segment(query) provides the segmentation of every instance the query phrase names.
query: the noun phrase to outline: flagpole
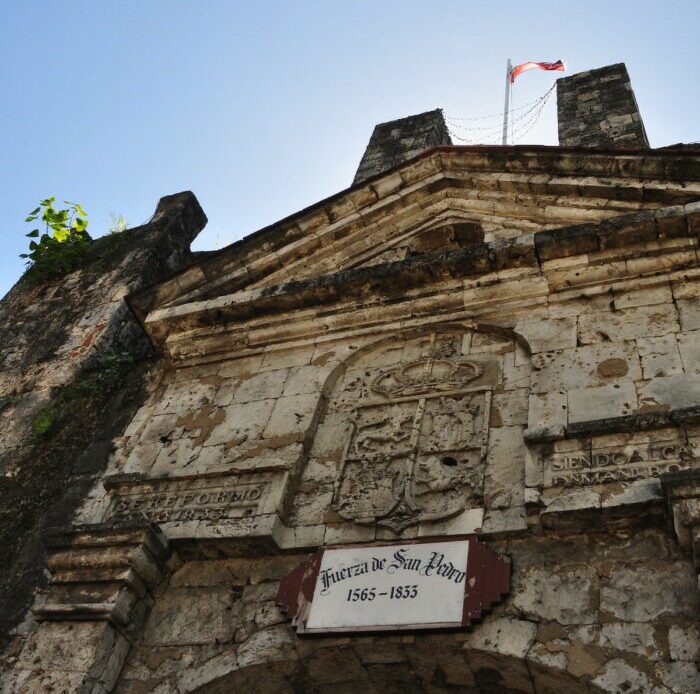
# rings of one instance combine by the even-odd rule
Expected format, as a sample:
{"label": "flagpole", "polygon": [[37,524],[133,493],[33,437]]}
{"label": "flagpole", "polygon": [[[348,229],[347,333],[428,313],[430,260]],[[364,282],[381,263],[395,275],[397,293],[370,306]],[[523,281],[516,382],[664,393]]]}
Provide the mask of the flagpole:
{"label": "flagpole", "polygon": [[509,107],[510,85],[511,63],[510,57],[507,61],[505,100],[504,112],[503,133],[502,144],[507,145],[508,127],[508,115]]}

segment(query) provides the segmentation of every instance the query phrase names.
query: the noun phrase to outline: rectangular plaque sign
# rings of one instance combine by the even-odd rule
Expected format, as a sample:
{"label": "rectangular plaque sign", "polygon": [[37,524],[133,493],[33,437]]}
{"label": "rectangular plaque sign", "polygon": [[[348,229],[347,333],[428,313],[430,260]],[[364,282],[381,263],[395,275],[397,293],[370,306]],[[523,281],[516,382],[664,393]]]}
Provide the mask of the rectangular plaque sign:
{"label": "rectangular plaque sign", "polygon": [[318,552],[281,582],[277,598],[282,610],[290,614],[300,633],[444,628],[465,626],[509,590],[510,561],[496,555],[474,538],[452,538],[444,540],[415,541],[399,544],[331,548]]}
{"label": "rectangular plaque sign", "polygon": [[460,625],[462,618],[469,541],[428,544],[381,547],[335,549],[324,552],[311,608],[306,627],[308,631],[323,629],[356,629],[362,627],[399,627],[409,622],[414,625]]}

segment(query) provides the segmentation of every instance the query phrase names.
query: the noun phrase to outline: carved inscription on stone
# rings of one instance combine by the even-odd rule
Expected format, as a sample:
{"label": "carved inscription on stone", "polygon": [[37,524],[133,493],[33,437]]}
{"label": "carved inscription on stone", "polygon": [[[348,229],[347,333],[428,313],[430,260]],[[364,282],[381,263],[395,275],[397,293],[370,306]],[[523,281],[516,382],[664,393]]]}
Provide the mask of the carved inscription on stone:
{"label": "carved inscription on stone", "polygon": [[693,467],[694,456],[691,448],[683,443],[671,441],[630,446],[621,446],[597,449],[592,452],[584,451],[554,454],[544,457],[544,487],[562,486],[567,487],[622,482],[659,476],[664,473]]}
{"label": "carved inscription on stone", "polygon": [[114,494],[108,513],[108,518],[115,521],[128,520],[144,520],[157,523],[248,518],[256,514],[267,489],[267,482],[243,481],[238,476],[226,476],[173,479],[125,481],[108,484]]}
{"label": "carved inscription on stone", "polygon": [[359,523],[378,523],[398,531],[412,524],[449,517],[481,499],[491,397],[490,387],[467,387],[483,371],[478,363],[437,358],[426,358],[394,369],[380,371],[371,379],[371,390],[375,398],[356,407],[334,495],[334,507],[341,516]]}

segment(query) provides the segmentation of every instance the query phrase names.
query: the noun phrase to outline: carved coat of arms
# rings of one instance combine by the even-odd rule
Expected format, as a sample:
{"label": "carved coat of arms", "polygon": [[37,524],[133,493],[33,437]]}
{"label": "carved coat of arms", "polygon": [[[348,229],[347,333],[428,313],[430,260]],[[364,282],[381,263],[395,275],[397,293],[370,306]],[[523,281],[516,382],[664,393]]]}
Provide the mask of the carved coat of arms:
{"label": "carved coat of arms", "polygon": [[353,411],[351,432],[345,448],[334,497],[334,507],[341,516],[359,523],[378,523],[398,532],[409,525],[449,517],[461,511],[469,504],[478,504],[482,493],[491,396],[490,387],[468,387],[482,372],[482,367],[475,362],[427,358],[377,374],[369,385],[372,393],[381,399],[361,404]]}

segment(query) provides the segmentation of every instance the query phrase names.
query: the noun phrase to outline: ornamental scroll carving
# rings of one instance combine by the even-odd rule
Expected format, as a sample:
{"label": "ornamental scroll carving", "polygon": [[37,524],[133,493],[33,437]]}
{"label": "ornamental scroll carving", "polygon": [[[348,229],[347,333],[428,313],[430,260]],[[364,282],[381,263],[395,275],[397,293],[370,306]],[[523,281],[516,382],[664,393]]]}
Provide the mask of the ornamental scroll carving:
{"label": "ornamental scroll carving", "polygon": [[456,356],[445,359],[436,348],[430,353],[410,363],[370,373],[365,399],[357,404],[351,414],[351,425],[334,490],[333,507],[340,516],[361,524],[378,524],[399,532],[410,525],[447,518],[468,508],[481,505],[491,403],[491,386],[472,384],[483,374],[483,365],[477,361]]}

